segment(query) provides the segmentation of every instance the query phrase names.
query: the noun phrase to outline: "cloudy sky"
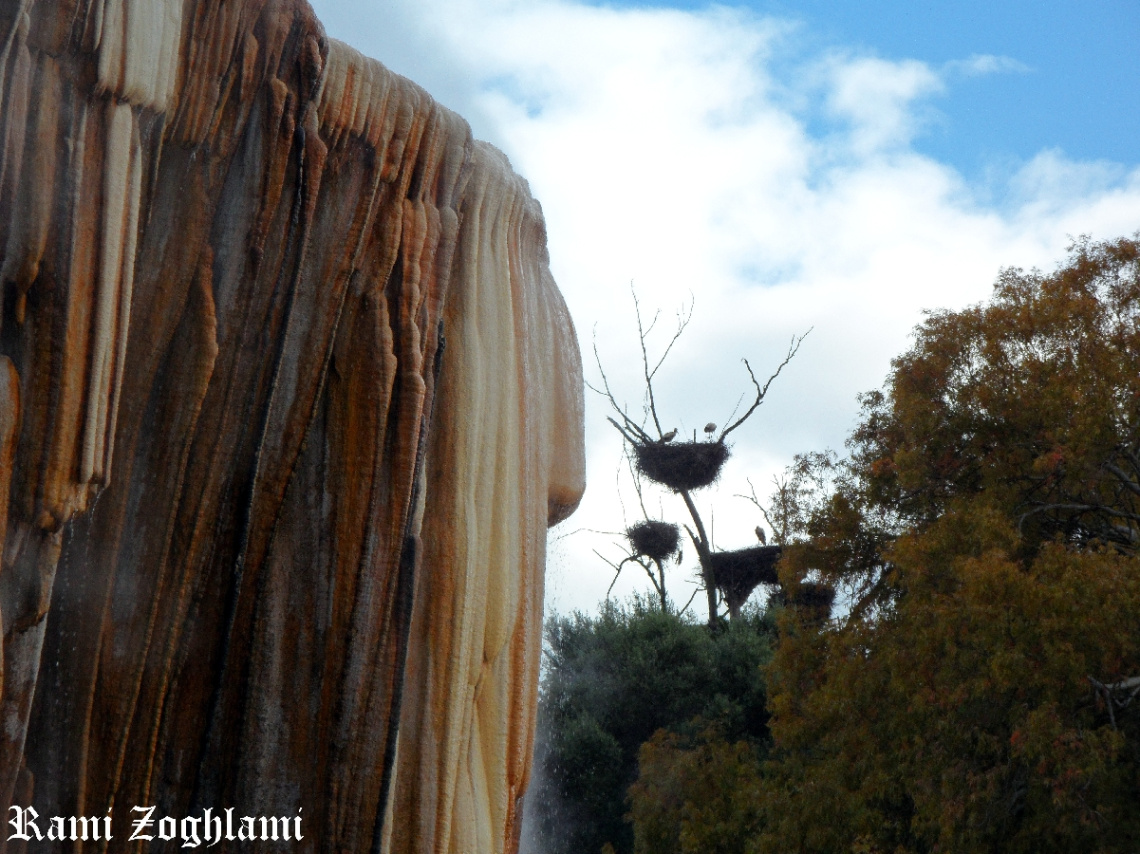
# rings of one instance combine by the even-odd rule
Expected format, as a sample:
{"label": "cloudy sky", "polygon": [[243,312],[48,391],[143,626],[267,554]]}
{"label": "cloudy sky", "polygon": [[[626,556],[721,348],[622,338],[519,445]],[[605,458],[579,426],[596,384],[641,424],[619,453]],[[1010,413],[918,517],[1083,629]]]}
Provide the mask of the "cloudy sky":
{"label": "cloudy sky", "polygon": [[[619,398],[638,409],[641,395],[631,282],[647,313],[662,312],[652,347],[664,347],[681,305],[694,304],[691,324],[660,373],[658,402],[664,421],[689,435],[709,421],[723,424],[749,385],[742,357],[765,376],[779,361],[793,336],[812,329],[798,356],[776,382],[756,417],[733,435],[736,447],[719,486],[700,499],[720,548],[753,544],[758,513],[739,497],[749,477],[763,496],[795,452],[841,447],[857,413],[856,393],[878,387],[925,309],[961,307],[985,299],[1002,266],[1053,268],[1074,236],[1115,237],[1140,230],[1140,45],[1134,37],[1140,16],[1132,0],[919,4],[912,0],[747,2],[593,3],[570,0],[313,0],[327,31],[416,81],[471,123],[476,135],[502,148],[544,205],[553,269],[574,316],[591,380],[593,340]],[[593,397],[587,406],[588,493],[578,514],[552,533],[547,605],[561,612],[597,606],[614,574],[593,552],[620,557],[614,532],[640,515],[603,402]],[[647,493],[650,512],[681,522],[684,507],[672,496]],[[688,600],[695,559],[691,549],[673,576],[673,597]],[[646,581],[626,569],[613,595],[647,589]]]}

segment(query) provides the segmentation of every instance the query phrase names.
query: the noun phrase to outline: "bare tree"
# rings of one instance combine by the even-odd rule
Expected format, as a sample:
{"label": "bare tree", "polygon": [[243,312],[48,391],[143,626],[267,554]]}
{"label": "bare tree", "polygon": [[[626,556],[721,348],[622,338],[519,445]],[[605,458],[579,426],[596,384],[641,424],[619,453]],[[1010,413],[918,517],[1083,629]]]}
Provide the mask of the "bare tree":
{"label": "bare tree", "polygon": [[613,560],[594,548],[594,553],[614,570],[615,575],[607,591],[608,597],[624,568],[631,565],[640,567],[648,576],[661,610],[665,612],[671,611],[665,578],[665,565],[671,561],[680,562],[683,552],[677,525],[652,518],[645,505],[641,477],[631,458],[626,454],[626,458],[641,513],[641,520],[630,525],[621,535],[610,531],[613,536],[620,536],[624,541],[621,559]]}
{"label": "bare tree", "polygon": [[[676,493],[684,501],[691,523],[684,526],[697,554],[701,572],[701,585],[706,593],[710,627],[717,624],[719,613],[718,589],[713,548],[703,518],[693,499],[693,493],[714,483],[730,453],[726,438],[750,419],[763,402],[772,383],[797,353],[807,333],[792,338],[784,358],[763,384],[759,382],[747,359],[742,360],[752,384],[754,396],[742,415],[736,416],[740,403],[718,433],[716,424],[707,424],[704,441],[698,441],[694,432],[693,441],[677,440],[676,430],[665,431],[658,408],[654,382],[666,359],[691,321],[692,302],[678,311],[676,327],[659,358],[650,359],[648,339],[660,319],[659,310],[646,326],[637,295],[633,290],[633,297],[642,362],[643,395],[641,417],[637,419],[616,399],[594,340],[594,353],[601,380],[601,388],[587,384],[593,391],[606,398],[613,412],[607,418],[629,445],[630,458],[638,473]],[[664,603],[664,566],[657,562],[654,586]],[[652,577],[653,573],[633,554],[617,564],[610,563],[617,571],[628,562],[639,563]],[[740,602],[729,603],[734,615]]]}

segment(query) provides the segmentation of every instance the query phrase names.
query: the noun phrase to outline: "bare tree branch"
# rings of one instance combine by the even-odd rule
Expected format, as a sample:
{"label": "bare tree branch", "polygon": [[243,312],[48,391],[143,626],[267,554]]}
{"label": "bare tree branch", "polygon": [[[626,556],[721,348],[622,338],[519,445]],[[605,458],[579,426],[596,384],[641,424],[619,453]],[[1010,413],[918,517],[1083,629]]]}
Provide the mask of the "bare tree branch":
{"label": "bare tree branch", "polygon": [[745,397],[743,392],[739,397],[730,415],[723,421],[726,425],[732,423]]}
{"label": "bare tree branch", "polygon": [[700,586],[696,586],[690,598],[682,609],[677,613],[682,614],[689,608],[693,601],[701,590]]}
{"label": "bare tree branch", "polygon": [[1140,494],[1140,485],[1133,481],[1124,470],[1112,463],[1104,463],[1105,469],[1117,477],[1122,486],[1139,496]]}
{"label": "bare tree branch", "polygon": [[632,441],[631,436],[637,436],[639,441],[644,442],[654,441],[638,423],[628,416],[627,412],[616,400],[609,385],[607,376],[603,367],[597,347],[596,332],[595,328],[593,347],[596,363],[602,379],[603,389],[599,389],[588,382],[584,382],[587,388],[607,398],[614,412],[621,417],[624,427],[616,422],[612,417],[608,418],[627,440]]}
{"label": "bare tree branch", "polygon": [[602,554],[595,548],[593,553],[598,556],[601,560],[615,570],[615,576],[607,590],[606,595],[608,599],[614,585],[620,576],[621,571],[627,563],[634,563],[650,574],[651,582],[653,578],[652,574],[636,556],[632,555],[628,555],[616,564]]}
{"label": "bare tree branch", "polygon": [[785,545],[787,534],[787,523],[788,511],[786,494],[787,490],[787,482],[773,477],[773,481],[785,505],[782,509],[783,525],[778,525],[773,520],[767,508],[761,503],[756,494],[755,488],[750,479],[745,478],[751,490],[749,495],[735,494],[735,496],[749,501],[759,509],[772,533],[774,541],[781,546]]}
{"label": "bare tree branch", "polygon": [[[1117,729],[1115,710],[1126,708],[1140,693],[1140,677],[1133,677],[1114,683],[1103,683],[1088,674],[1087,679],[1093,686],[1097,693],[1103,697],[1113,730]],[[1116,693],[1130,691],[1127,697],[1118,698]]]}
{"label": "bare tree branch", "polygon": [[684,307],[678,312],[678,326],[661,356],[654,366],[650,369],[647,340],[661,313],[656,313],[648,328],[644,326],[640,309],[640,305],[636,292],[631,283],[631,289],[638,329],[639,341],[642,355],[647,414],[651,417],[660,437],[665,435],[656,409],[654,392],[652,382],[657,372],[691,320],[693,305],[691,302],[686,314]]}
{"label": "bare tree branch", "polygon": [[773,374],[771,374],[763,386],[760,385],[747,359],[742,360],[745,365],[756,391],[756,396],[751,406],[741,417],[732,422],[721,431],[718,441],[723,441],[727,435],[744,423],[762,403],[771,384],[795,356],[803,341],[811,331],[811,329],[797,337],[793,337],[786,355]]}
{"label": "bare tree branch", "polygon": [[1137,453],[1137,448],[1126,445],[1121,445],[1119,449],[1122,454],[1126,456],[1134,471],[1140,476],[1140,454]]}
{"label": "bare tree branch", "polygon": [[[593,553],[614,570],[615,574],[607,590],[606,597],[608,598],[622,571],[626,565],[632,563],[642,568],[649,578],[663,611],[667,611],[669,607],[667,591],[665,585],[665,572],[661,562],[651,557],[638,554],[627,554],[617,564],[594,548]],[[658,570],[654,574],[654,567]]]}
{"label": "bare tree branch", "polygon": [[663,364],[675,344],[689,324],[691,320],[693,310],[695,304],[691,297],[687,309],[682,305],[678,312],[677,329],[653,369],[648,374],[649,379],[652,379]]}
{"label": "bare tree branch", "polygon": [[1136,522],[1140,522],[1140,515],[1117,509],[1101,503],[1049,503],[1034,507],[1022,514],[1019,518],[1019,524],[1023,522],[1030,516],[1056,510],[1067,510],[1081,512],[1095,511]]}
{"label": "bare tree branch", "polygon": [[632,457],[624,450],[623,455],[626,460],[634,487],[643,516],[646,521],[651,520],[644,502],[644,498],[641,477]]}

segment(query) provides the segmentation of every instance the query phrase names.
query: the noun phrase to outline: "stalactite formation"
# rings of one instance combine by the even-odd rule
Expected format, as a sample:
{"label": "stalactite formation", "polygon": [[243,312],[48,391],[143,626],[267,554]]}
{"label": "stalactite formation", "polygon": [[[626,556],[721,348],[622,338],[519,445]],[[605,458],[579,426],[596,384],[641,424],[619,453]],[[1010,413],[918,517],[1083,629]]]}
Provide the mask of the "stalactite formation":
{"label": "stalactite formation", "polygon": [[295,850],[405,853],[514,851],[531,753],[540,640],[545,528],[574,510],[583,488],[581,367],[572,324],[549,273],[542,213],[500,152],[472,140],[468,125],[409,82],[326,35],[304,0],[0,0],[0,579],[0,806],[33,806],[40,816],[111,816],[113,840],[29,843],[28,850],[146,850],[130,839],[131,807],[154,804],[157,815],[180,817],[232,807],[238,815],[300,818],[305,837]]}

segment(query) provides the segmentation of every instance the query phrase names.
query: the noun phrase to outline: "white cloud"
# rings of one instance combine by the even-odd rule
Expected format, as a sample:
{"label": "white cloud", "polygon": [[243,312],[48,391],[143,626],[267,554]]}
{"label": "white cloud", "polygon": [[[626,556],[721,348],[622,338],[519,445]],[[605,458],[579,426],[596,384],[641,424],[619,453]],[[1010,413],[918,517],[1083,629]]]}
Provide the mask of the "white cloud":
{"label": "white cloud", "polygon": [[913,60],[894,62],[872,57],[837,57],[829,61],[828,106],[835,115],[850,122],[850,144],[856,154],[866,157],[884,148],[893,147],[901,148],[909,144],[921,126],[913,107],[919,98],[944,91],[943,80],[926,64]]}
{"label": "white cloud", "polygon": [[[588,361],[592,329],[614,386],[634,405],[639,399],[637,351],[628,287],[633,280],[644,303],[669,315],[692,294],[697,300],[693,323],[663,371],[659,401],[669,425],[691,432],[710,420],[720,424],[749,384],[739,358],[747,356],[759,374],[778,363],[792,335],[815,328],[755,419],[740,431],[721,489],[702,500],[715,510],[717,542],[729,547],[748,543],[758,514],[732,494],[747,491],[747,475],[762,490],[795,452],[840,446],[856,414],[855,394],[879,385],[925,308],[955,307],[985,299],[1001,266],[1052,267],[1077,233],[1105,239],[1140,227],[1140,169],[1073,161],[1056,151],[1043,151],[996,189],[996,204],[950,167],[914,150],[928,104],[960,75],[1022,70],[1006,57],[973,57],[941,67],[835,51],[792,65],[774,60],[795,36],[795,25],[720,7],[695,12],[642,8],[626,11],[560,0],[392,0],[380,6],[324,0],[313,4],[331,32],[411,77],[470,120],[477,135],[502,146],[541,202],[547,218],[553,270],[570,305]],[[623,512],[612,497],[621,446],[597,398],[588,408],[589,491],[553,548],[548,601],[561,610],[592,607],[604,594],[612,573],[591,551],[611,549],[608,538],[567,530],[616,528]],[[630,572],[614,589],[621,596],[646,584]],[[683,518],[676,498],[660,499],[671,519]],[[688,598],[681,571],[674,594]],[[636,501],[627,487],[624,508],[632,513]]]}
{"label": "white cloud", "polygon": [[945,73],[952,74],[958,74],[968,77],[974,77],[995,74],[1011,73],[1022,74],[1031,72],[1032,68],[1024,63],[1011,57],[985,54],[976,54],[964,59],[949,61],[942,66]]}

